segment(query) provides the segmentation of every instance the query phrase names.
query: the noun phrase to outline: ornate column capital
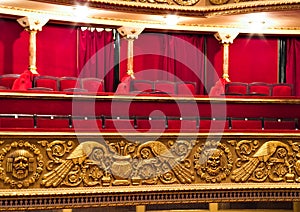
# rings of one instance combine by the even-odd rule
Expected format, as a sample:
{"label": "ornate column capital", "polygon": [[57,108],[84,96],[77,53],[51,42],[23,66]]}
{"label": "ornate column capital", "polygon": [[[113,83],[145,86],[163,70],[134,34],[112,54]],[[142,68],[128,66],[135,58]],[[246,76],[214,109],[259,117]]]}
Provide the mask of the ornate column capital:
{"label": "ornate column capital", "polygon": [[41,16],[25,16],[25,17],[17,19],[18,23],[27,30],[32,31],[41,31],[43,26],[49,21],[49,19]]}
{"label": "ornate column capital", "polygon": [[133,27],[123,26],[117,29],[120,34],[127,39],[137,39],[139,34],[145,29],[142,27]]}
{"label": "ornate column capital", "polygon": [[233,30],[223,30],[225,31],[220,31],[214,34],[215,38],[220,42],[223,44],[229,44],[233,43],[233,41],[237,36],[239,33],[237,31]]}

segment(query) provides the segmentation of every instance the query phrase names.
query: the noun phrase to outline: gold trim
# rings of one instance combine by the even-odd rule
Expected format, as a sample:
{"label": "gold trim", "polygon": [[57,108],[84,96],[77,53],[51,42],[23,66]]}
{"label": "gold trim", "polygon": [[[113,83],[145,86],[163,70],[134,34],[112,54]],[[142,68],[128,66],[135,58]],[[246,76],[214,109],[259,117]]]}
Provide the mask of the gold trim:
{"label": "gold trim", "polygon": [[103,95],[95,96],[97,95],[86,95],[82,94],[78,95],[58,93],[38,93],[16,92],[0,92],[0,98],[5,99],[28,99],[51,100],[73,100],[73,99],[85,101],[123,101],[146,102],[175,102],[208,103],[212,104],[217,103],[236,103],[259,104],[300,104],[300,98],[272,98],[274,97],[266,98],[232,98],[228,97],[224,98],[223,97],[217,98],[216,97],[210,98],[209,96],[183,97],[175,96],[171,97],[167,96],[144,96],[140,95],[136,96],[124,95],[108,95],[107,96]]}

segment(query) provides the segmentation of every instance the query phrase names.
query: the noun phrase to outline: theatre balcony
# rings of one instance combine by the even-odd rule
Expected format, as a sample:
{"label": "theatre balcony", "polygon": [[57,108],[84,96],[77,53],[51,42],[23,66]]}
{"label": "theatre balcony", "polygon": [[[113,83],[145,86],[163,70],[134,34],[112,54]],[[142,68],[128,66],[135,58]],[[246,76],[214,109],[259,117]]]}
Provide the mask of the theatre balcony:
{"label": "theatre balcony", "polygon": [[0,211],[68,211],[153,212],[192,211],[203,212],[265,210],[280,212],[300,212],[300,135],[299,131],[300,109],[300,38],[300,0],[281,1],[217,0],[20,0],[2,0],[0,6]]}

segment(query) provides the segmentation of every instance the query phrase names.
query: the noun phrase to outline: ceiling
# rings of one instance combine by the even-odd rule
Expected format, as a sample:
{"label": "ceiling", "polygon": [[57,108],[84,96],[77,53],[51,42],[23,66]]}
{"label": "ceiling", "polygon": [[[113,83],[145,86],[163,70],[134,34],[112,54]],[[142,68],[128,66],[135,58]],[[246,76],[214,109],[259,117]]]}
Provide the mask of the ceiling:
{"label": "ceiling", "polygon": [[[283,34],[289,34],[300,35],[300,0],[296,0],[282,1],[278,0],[272,1],[263,1],[229,2],[225,4],[215,5],[209,4],[207,0],[191,6],[181,5],[170,3],[171,0],[167,0],[163,3],[158,0],[136,0],[132,1],[128,0],[78,0],[77,3],[73,0],[38,0],[34,1],[28,0],[1,0],[0,9],[0,13],[1,17],[15,18],[33,15],[38,15],[49,18],[49,22],[69,24],[74,24],[84,26],[107,26],[114,27],[125,26],[142,27],[151,30],[179,30],[201,32],[214,32],[226,29],[234,29],[241,33]],[[166,24],[166,16],[169,14],[177,15],[177,24],[170,25]],[[77,7],[79,1],[83,5],[88,5],[88,10],[83,14],[78,12]],[[186,0],[181,0],[182,5],[192,1]]]}

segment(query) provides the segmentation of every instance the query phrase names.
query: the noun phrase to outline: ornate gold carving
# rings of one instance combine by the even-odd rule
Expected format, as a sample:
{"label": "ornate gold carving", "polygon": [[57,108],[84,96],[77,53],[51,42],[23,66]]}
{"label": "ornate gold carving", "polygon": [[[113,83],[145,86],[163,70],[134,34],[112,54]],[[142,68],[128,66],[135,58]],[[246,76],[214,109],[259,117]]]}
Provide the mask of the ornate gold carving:
{"label": "ornate gold carving", "polygon": [[229,2],[229,0],[209,0],[211,4],[218,5],[220,5],[225,4]]}
{"label": "ornate gold carving", "polygon": [[[86,185],[96,185],[100,184],[100,178],[104,175],[100,167],[104,167],[104,158],[107,154],[107,150],[104,145],[94,141],[88,141],[84,142],[77,146],[71,154],[64,159],[62,157],[73,148],[74,143],[71,141],[67,142],[58,140],[50,143],[43,141],[42,144],[47,147],[47,152],[50,159],[47,168],[51,171],[43,176],[42,184],[46,187],[50,187],[51,186],[56,187],[60,185],[74,186],[78,186],[82,182]],[[60,165],[54,168],[53,162],[55,164],[59,163]]]}
{"label": "ornate gold carving", "polygon": [[35,145],[28,143],[30,142],[26,142],[22,141],[17,141],[13,142],[9,145],[7,145],[1,149],[0,154],[0,179],[4,181],[4,183],[9,184],[13,188],[18,188],[29,187],[29,185],[35,183],[39,178],[43,170],[44,164],[42,155],[39,149]]}
{"label": "ornate gold carving", "polygon": [[144,180],[143,183],[148,184],[154,184],[159,179],[164,183],[173,183],[177,182],[186,183],[192,183],[195,179],[193,171],[190,169],[191,165],[191,161],[187,157],[190,153],[194,142],[190,141],[181,140],[179,141],[169,141],[168,144],[172,148],[169,148],[163,143],[159,141],[149,141],[144,143],[139,146],[137,150],[137,154],[135,157],[142,160],[137,167],[140,177],[144,177],[151,180]]}
{"label": "ornate gold carving", "polygon": [[[271,181],[276,182],[285,180],[286,175],[291,181],[292,170],[291,168],[293,165],[291,160],[293,160],[293,154],[292,150],[290,146],[280,141],[269,141],[262,144],[258,149],[258,141],[241,140],[237,144],[234,140],[229,142],[236,146],[237,155],[241,155],[236,161],[237,169],[234,170],[231,177],[233,181],[238,182],[252,181],[259,182],[263,182],[268,179]],[[254,154],[250,153],[254,152]]]}
{"label": "ornate gold carving", "polygon": [[201,178],[207,182],[220,182],[230,175],[233,165],[233,158],[232,154],[229,149],[229,148],[219,142],[212,140],[213,141],[208,141],[203,145],[201,147],[197,148],[194,157],[194,162],[197,173]]}
{"label": "ornate gold carving", "polygon": [[73,150],[69,156],[66,156],[66,153],[72,150],[74,145],[72,141],[69,142],[57,140],[50,143],[46,141],[40,141],[41,144],[46,147],[48,157],[50,159],[47,164],[47,168],[50,172],[44,174],[41,185],[47,187],[70,186],[78,186],[82,184],[85,186],[93,186],[97,185],[108,186],[122,185],[157,184],[159,181],[164,184],[177,183],[192,183],[195,178],[191,166],[191,162],[187,157],[192,149],[193,142],[183,140],[177,141],[169,141],[167,145],[159,141],[149,141],[142,144],[128,142],[123,140],[116,142],[107,142],[105,145],[95,141],[86,141],[82,143]]}

